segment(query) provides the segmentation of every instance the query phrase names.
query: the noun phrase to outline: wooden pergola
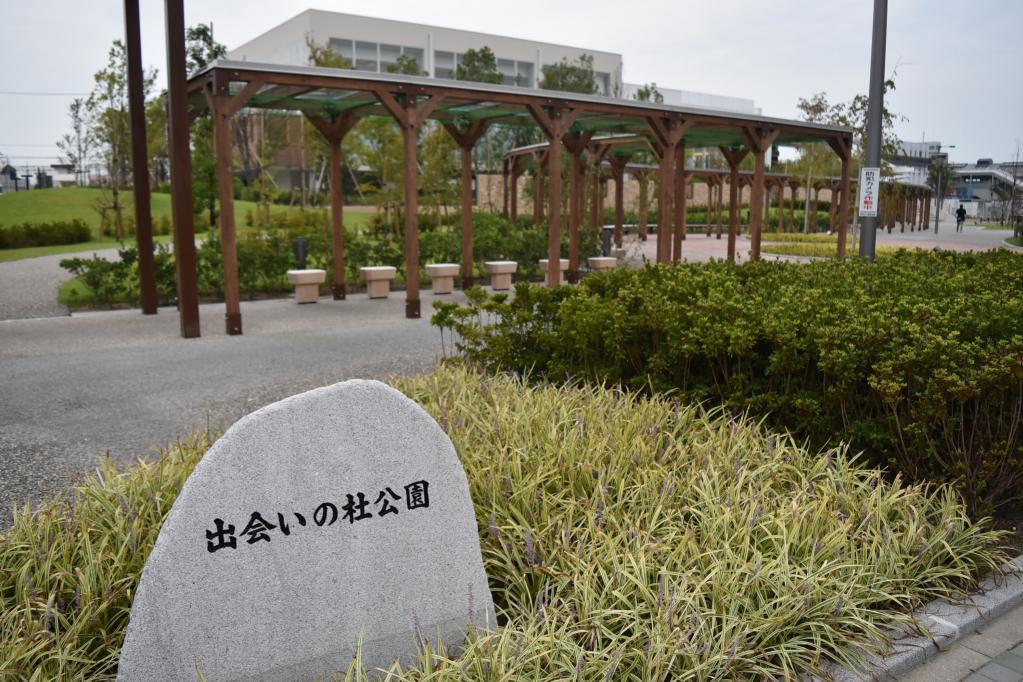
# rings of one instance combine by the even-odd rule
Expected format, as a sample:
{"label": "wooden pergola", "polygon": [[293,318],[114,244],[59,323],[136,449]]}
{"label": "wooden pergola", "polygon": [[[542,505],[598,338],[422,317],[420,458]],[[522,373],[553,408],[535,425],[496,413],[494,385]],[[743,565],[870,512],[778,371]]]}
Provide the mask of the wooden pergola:
{"label": "wooden pergola", "polygon": [[[609,177],[615,181],[614,210],[614,243],[621,248],[623,232],[624,177],[626,172],[639,179],[659,171],[659,167],[636,161],[657,154],[648,137],[640,135],[617,135],[591,138],[571,170],[581,173],[580,183],[588,167],[593,174],[594,188],[590,225],[599,228],[603,212],[600,202],[604,194],[599,184]],[[722,233],[722,203],[725,183],[738,186],[728,206],[728,258],[734,263],[736,238],[739,228],[740,196],[744,188],[754,186],[756,171],[744,171],[732,166],[729,170],[676,166],[675,176],[673,224],[663,234],[671,249],[658,250],[659,263],[666,257],[672,262],[680,261],[682,244],[688,233],[686,206],[688,194],[686,185],[697,181],[708,186],[708,210],[707,235],[714,229],[709,214],[715,214],[718,239]],[[549,144],[545,142],[509,150],[504,156],[502,166],[503,211],[514,221],[518,214],[518,183],[527,170],[533,170],[534,197],[543,196],[544,162]],[[784,210],[779,210],[779,229],[786,230],[786,224],[795,227],[795,207],[798,189],[808,183],[802,177],[784,173],[764,172],[763,206],[765,223],[771,192],[778,199],[779,207],[784,209],[786,188],[791,191],[787,218]],[[822,188],[831,191],[830,229],[839,233],[843,248],[846,226],[839,223],[837,198],[843,190],[842,177],[819,177],[811,179],[807,191],[818,193]],[[641,187],[639,214],[639,235],[644,242],[647,237],[647,203],[645,187]],[[569,200],[570,221],[581,222],[582,206]],[[569,279],[578,269],[578,259],[570,254]],[[760,259],[759,239],[752,252],[753,260]],[[858,180],[849,178],[849,191],[853,191]],[[735,158],[730,149],[722,149],[723,154]],[[534,201],[534,220],[538,219],[536,214],[539,204]]]}
{"label": "wooden pergola", "polygon": [[[751,178],[751,205],[762,207],[769,180],[763,155],[775,144],[827,143],[841,159],[838,254],[844,255],[850,204],[850,159],[852,131],[848,128],[725,112],[509,86],[327,68],[272,65],[218,60],[187,80],[188,115],[193,116],[208,108],[213,114],[220,203],[227,333],[242,333],[232,192],[230,119],[244,107],[301,112],[330,143],[334,298],[345,298],[343,211],[340,176],[342,140],[361,117],[393,118],[402,130],[404,146],[404,214],[406,273],[406,318],[420,318],[417,150],[418,133],[426,120],[438,121],[461,147],[462,191],[462,284],[472,284],[472,220],[471,161],[473,145],[491,125],[539,127],[548,142],[543,157],[549,202],[548,281],[552,287],[560,284],[562,176],[561,167],[566,151],[575,173],[570,174],[569,255],[578,263],[578,239],[582,210],[581,172],[582,155],[599,136],[630,137],[635,145],[639,140],[656,156],[659,179],[659,229],[674,239],[658,239],[658,262],[668,262],[680,252],[685,220],[685,185],[694,170],[684,168],[685,147],[720,148],[730,165],[732,204],[739,185],[739,164],[751,152],[756,160]],[[175,244],[183,336],[198,336],[198,313],[195,274],[194,231],[191,221],[175,221]],[[188,164],[187,123],[171,109],[171,163]],[[750,226],[754,254],[759,254],[762,211],[752,211]],[[623,154],[608,154],[604,151],[613,173],[624,172]],[[184,183],[172,186],[172,195],[192,191]],[[729,222],[730,238],[737,228],[734,213]],[[577,266],[568,275],[575,280]]]}

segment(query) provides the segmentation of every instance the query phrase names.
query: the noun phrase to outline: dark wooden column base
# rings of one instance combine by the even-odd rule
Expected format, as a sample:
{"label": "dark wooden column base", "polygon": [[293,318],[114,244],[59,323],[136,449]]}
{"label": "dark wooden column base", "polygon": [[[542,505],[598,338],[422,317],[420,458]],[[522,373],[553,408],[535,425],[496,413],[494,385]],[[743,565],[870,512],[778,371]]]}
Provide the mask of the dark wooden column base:
{"label": "dark wooden column base", "polygon": [[474,284],[474,277],[463,277],[461,281],[461,288],[464,290],[471,288]]}
{"label": "dark wooden column base", "polygon": [[230,335],[242,335],[242,319],[240,313],[225,313],[226,334]]}
{"label": "dark wooden column base", "polygon": [[346,285],[343,283],[336,283],[331,286],[332,290],[333,300],[346,300]]}
{"label": "dark wooden column base", "polygon": [[406,319],[418,319],[421,317],[420,304],[420,300],[406,300]]}

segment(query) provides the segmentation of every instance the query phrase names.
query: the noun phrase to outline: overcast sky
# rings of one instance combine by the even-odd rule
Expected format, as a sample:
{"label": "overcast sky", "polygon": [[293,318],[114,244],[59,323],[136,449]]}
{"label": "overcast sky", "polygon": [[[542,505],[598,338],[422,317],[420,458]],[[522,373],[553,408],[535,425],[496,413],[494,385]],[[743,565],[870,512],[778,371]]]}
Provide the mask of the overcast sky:
{"label": "overcast sky", "polygon": [[[404,20],[622,53],[626,82],[656,82],[666,87],[752,98],[766,116],[797,117],[797,98],[824,90],[832,100],[847,100],[868,88],[872,2],[868,0],[627,0],[476,2],[437,0],[419,2],[318,0],[313,6],[306,0],[185,0],[187,23],[214,22],[216,40],[233,48],[309,7]],[[905,118],[896,130],[904,140],[941,140],[954,161],[973,161],[981,157],[1010,160],[1023,136],[1023,0],[891,0],[889,9],[886,72],[896,70],[897,91],[888,98],[888,107]],[[111,41],[123,37],[123,3],[117,0],[0,0],[0,151],[23,165],[49,164],[56,151],[53,143],[67,130],[68,95],[14,95],[9,92],[86,93],[92,88],[92,74],[104,65]],[[166,69],[162,0],[141,0],[144,64],[159,69],[161,86]]]}

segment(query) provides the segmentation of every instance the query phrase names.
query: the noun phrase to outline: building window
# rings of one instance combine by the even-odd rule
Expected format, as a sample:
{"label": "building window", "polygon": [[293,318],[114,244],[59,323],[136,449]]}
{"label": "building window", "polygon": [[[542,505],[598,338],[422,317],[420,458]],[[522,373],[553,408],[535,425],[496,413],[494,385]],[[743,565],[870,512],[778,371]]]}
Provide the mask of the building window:
{"label": "building window", "polygon": [[517,84],[523,87],[534,87],[534,64],[530,62],[520,62],[522,61],[516,63],[516,70]]}
{"label": "building window", "polygon": [[388,71],[388,67],[395,67],[402,52],[402,46],[386,44],[380,44],[380,71]]}
{"label": "building window", "polygon": [[434,67],[435,77],[440,78],[453,79],[455,74],[455,57],[454,53],[445,51],[434,51]]}
{"label": "building window", "polygon": [[354,68],[358,70],[371,71],[379,71],[378,62],[377,43],[371,42],[355,41],[355,57]]}
{"label": "building window", "polygon": [[598,72],[594,73],[597,86],[597,90],[599,94],[606,95],[610,95],[610,74],[602,72]]}
{"label": "building window", "polygon": [[355,60],[354,55],[353,40],[333,38],[329,40],[328,45],[330,50],[346,60],[353,65]]}
{"label": "building window", "polygon": [[516,73],[516,63],[514,60],[504,59],[498,59],[497,64],[498,70],[502,77],[503,84],[508,85],[516,85],[517,76]]}
{"label": "building window", "polygon": [[424,62],[423,58],[424,50],[420,48],[404,46],[402,49],[402,54],[414,60],[419,70],[423,71]]}

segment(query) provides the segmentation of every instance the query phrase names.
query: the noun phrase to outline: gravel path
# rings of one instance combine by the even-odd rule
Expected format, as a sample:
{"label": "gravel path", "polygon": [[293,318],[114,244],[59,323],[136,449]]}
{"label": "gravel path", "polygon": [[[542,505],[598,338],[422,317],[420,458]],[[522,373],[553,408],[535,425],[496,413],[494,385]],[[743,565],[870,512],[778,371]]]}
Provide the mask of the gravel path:
{"label": "gravel path", "polygon": [[90,258],[94,253],[105,259],[113,259],[117,257],[117,249],[106,249],[93,252],[86,252],[45,256],[9,262],[0,263],[0,320],[21,319],[62,316],[67,316],[69,312],[67,307],[57,302],[57,293],[60,285],[70,277],[69,273],[58,265],[62,259],[73,257]]}

